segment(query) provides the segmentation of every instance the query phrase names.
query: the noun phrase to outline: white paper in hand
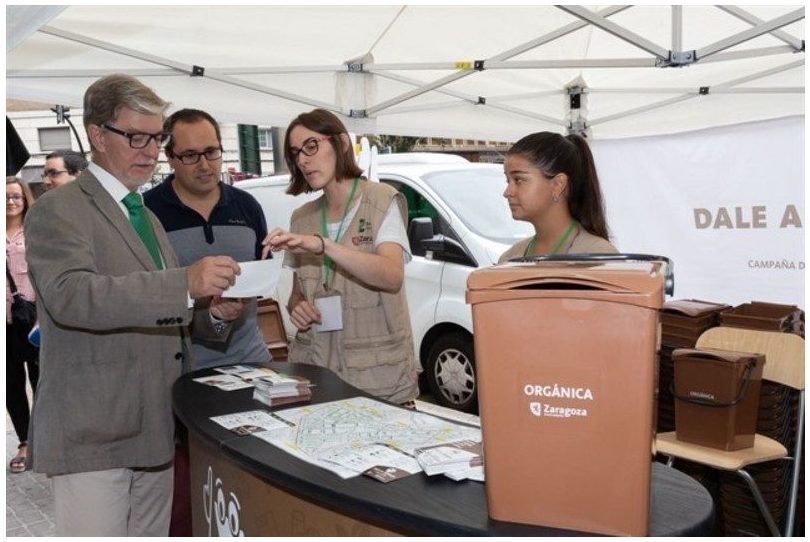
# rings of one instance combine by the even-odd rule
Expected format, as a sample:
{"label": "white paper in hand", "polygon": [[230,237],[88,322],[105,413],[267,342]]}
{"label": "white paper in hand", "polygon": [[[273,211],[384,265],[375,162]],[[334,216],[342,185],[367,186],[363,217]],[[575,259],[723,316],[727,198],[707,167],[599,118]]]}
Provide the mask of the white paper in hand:
{"label": "white paper in hand", "polygon": [[342,314],[342,297],[339,295],[331,295],[327,296],[314,298],[314,304],[322,316],[320,324],[314,324],[313,329],[317,332],[323,332],[343,329]]}
{"label": "white paper in hand", "polygon": [[223,298],[271,297],[276,289],[280,274],[280,266],[272,259],[246,262],[239,262],[241,274],[236,277],[235,284],[226,290],[222,295]]}

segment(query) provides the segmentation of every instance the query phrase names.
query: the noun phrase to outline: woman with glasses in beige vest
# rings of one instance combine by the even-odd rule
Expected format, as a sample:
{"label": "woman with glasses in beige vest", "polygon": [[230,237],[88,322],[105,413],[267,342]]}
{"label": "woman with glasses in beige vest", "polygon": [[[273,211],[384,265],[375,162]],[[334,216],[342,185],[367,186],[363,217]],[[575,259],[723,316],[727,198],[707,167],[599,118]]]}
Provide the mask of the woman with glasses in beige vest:
{"label": "woman with glasses in beige vest", "polygon": [[366,180],[355,162],[352,143],[342,122],[331,112],[317,109],[297,116],[288,127],[284,143],[285,160],[292,175],[288,194],[323,191],[320,197],[297,208],[292,214],[290,232],[275,227],[264,240],[265,252],[286,250],[285,266],[294,269],[295,277],[288,307],[291,320],[298,330],[288,358],[293,362],[314,364],[328,368],[352,385],[389,402],[411,406],[418,395],[417,375],[418,365],[415,357],[408,309],[403,285],[405,264],[411,257],[405,227],[407,208],[403,196],[390,186]]}

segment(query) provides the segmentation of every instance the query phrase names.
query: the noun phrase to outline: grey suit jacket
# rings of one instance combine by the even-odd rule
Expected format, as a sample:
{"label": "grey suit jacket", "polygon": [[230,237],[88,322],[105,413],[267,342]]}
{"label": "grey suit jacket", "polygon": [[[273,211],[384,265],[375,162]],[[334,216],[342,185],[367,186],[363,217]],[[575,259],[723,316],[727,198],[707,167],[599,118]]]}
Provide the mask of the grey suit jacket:
{"label": "grey suit jacket", "polygon": [[[181,329],[192,321],[193,311],[188,308],[186,270],[177,267],[176,257],[158,220],[149,213],[167,268],[158,272],[147,250],[118,205],[92,174],[86,170],[75,182],[44,194],[28,212],[25,222],[27,258],[30,276],[35,289],[42,340],[40,355],[40,378],[35,395],[29,434],[33,470],[51,475],[119,468],[153,467],[171,462],[174,451],[174,431],[170,388],[181,372],[181,365],[188,348]],[[200,334],[214,335],[206,312],[197,320]]]}

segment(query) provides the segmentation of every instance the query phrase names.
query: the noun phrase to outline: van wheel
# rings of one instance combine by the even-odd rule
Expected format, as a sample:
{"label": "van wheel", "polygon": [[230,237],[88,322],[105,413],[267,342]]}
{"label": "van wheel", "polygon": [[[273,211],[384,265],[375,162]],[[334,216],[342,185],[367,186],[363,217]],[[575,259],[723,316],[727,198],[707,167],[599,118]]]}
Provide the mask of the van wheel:
{"label": "van wheel", "polygon": [[472,338],[469,334],[454,332],[439,337],[430,348],[426,365],[427,380],[430,391],[439,404],[455,409],[467,412],[477,412],[477,391],[475,369],[474,352]]}

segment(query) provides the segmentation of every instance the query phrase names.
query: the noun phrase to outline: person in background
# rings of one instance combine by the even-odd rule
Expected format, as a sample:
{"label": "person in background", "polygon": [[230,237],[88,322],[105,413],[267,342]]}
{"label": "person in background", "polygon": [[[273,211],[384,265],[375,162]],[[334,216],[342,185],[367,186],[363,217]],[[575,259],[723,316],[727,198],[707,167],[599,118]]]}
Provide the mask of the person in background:
{"label": "person in background", "polygon": [[47,155],[46,160],[41,177],[42,177],[46,190],[58,187],[74,180],[88,166],[88,161],[82,153],[71,150],[57,150]]}
{"label": "person in background", "polygon": [[[49,475],[53,491],[57,536],[164,536],[168,534],[173,480],[174,434],[171,389],[190,350],[185,329],[191,323],[191,333],[226,339],[230,322],[239,316],[242,303],[217,297],[234,283],[239,264],[227,256],[206,257],[187,267],[180,267],[160,222],[143,205],[138,189],[152,177],[166,135],[162,128],[167,103],[134,77],[113,73],[94,82],[85,92],[83,122],[92,150],[92,163],[74,182],[43,194],[25,218],[26,252],[31,280],[36,293],[41,331],[40,376],[30,424],[29,460],[34,471]],[[192,310],[194,299],[213,297],[206,311]]]}
{"label": "person in background", "polygon": [[39,375],[38,360],[38,349],[28,342],[27,337],[30,330],[30,323],[20,322],[12,318],[11,308],[13,292],[8,278],[9,274],[14,282],[14,288],[24,300],[35,301],[34,290],[29,279],[25,253],[24,218],[34,201],[30,189],[24,181],[15,177],[6,177],[6,267],[7,271],[6,288],[6,395],[7,411],[14,427],[19,442],[18,451],[10,463],[10,472],[17,473],[25,471],[28,446],[28,429],[30,418],[30,410],[26,387],[26,368],[32,392],[36,390]]}
{"label": "person in background", "polygon": [[566,136],[550,132],[540,132],[524,136],[508,150],[504,164],[507,185],[503,195],[507,199],[513,219],[530,222],[534,227],[535,235],[516,243],[501,256],[499,263],[515,258],[552,254],[596,253],[616,253],[617,249],[608,241],[608,230],[604,214],[603,199],[593,157],[587,142],[583,137],[574,134]]}
{"label": "person in background", "polygon": [[[292,175],[288,193],[295,195],[305,192],[322,191],[321,197],[300,207],[292,213],[290,232],[274,227],[265,240],[266,250],[287,250],[285,265],[294,269],[293,289],[288,304],[291,320],[298,330],[289,355],[289,361],[326,366],[349,383],[389,402],[411,406],[418,395],[418,365],[414,354],[411,327],[403,284],[405,263],[410,259],[409,245],[404,225],[408,211],[403,196],[390,186],[361,179],[362,172],[355,163],[351,141],[345,127],[335,115],[325,110],[317,109],[297,116],[288,127],[284,144],[285,159]],[[334,322],[343,319],[330,330],[322,330],[316,325],[324,320]]]}
{"label": "person in background", "polygon": [[[170,135],[165,150],[173,174],[157,186],[144,194],[144,202],[157,216],[167,233],[181,265],[187,265],[203,257],[220,254],[229,256],[239,262],[262,259],[262,242],[267,232],[263,211],[253,196],[244,191],[221,182],[222,160],[222,145],[219,125],[213,117],[204,111],[193,109],[182,109],[172,114],[163,125],[164,131]],[[255,299],[245,300],[245,307],[240,317],[232,323],[232,330],[227,343],[191,338],[195,366],[183,368],[187,370],[236,364],[269,362],[271,357],[257,322],[257,303]],[[175,460],[175,485],[170,535],[175,536],[191,536],[191,505],[188,448],[185,433],[178,424],[178,439]]]}
{"label": "person in background", "polygon": [[[65,150],[56,150],[47,155],[41,176],[44,182],[45,190],[49,190],[63,185],[74,180],[89,164],[83,153],[67,149]],[[39,326],[37,323],[29,336],[29,342],[38,348],[40,345],[40,331]]]}

